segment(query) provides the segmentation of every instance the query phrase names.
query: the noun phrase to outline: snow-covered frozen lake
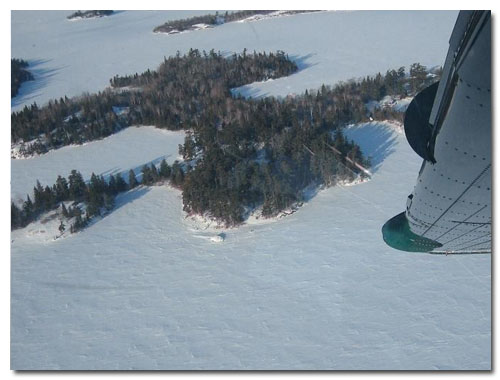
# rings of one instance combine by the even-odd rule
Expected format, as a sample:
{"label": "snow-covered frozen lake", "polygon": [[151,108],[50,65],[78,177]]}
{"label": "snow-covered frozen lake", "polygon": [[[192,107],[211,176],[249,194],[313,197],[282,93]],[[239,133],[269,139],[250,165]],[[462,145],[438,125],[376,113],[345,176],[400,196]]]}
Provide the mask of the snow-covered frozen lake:
{"label": "snow-covered frozen lake", "polygon": [[299,64],[300,72],[290,77],[255,85],[245,86],[242,90],[245,95],[285,95],[320,87],[323,83],[330,84],[409,65],[419,62],[430,67],[443,64],[449,40],[458,11],[324,12],[269,19],[254,22],[230,23],[215,28],[174,35],[154,34],[152,29],[170,19],[184,18],[207,12],[155,11],[124,11],[108,17],[75,21],[65,20],[70,11],[12,11],[12,57],[22,58],[32,63],[36,81],[23,84],[19,96],[12,101],[12,109],[16,110],[35,101],[40,105],[53,98],[79,95],[83,92],[95,92],[109,86],[109,79],[117,74],[124,75],[156,68],[166,56],[187,52],[191,48],[220,51],[228,54],[247,50],[268,51],[283,50]]}
{"label": "snow-covered frozen lake", "polygon": [[[218,245],[208,241],[212,233],[191,229],[184,219],[180,192],[163,187],[143,188],[119,197],[116,211],[81,233],[62,240],[41,244],[20,229],[12,235],[12,367],[20,369],[398,369],[485,369],[490,367],[490,255],[440,256],[400,252],[387,247],[382,240],[380,228],[389,217],[401,211],[411,183],[415,178],[420,163],[403,136],[381,125],[369,125],[351,130],[352,135],[365,136],[360,142],[367,152],[382,162],[371,181],[360,185],[332,188],[321,192],[295,214],[272,224],[245,226],[237,230],[226,230],[226,240]],[[388,141],[383,151],[370,141]]]}
{"label": "snow-covered frozen lake", "polygon": [[[411,192],[422,160],[409,147],[404,136],[383,122],[352,126],[346,134],[357,141],[376,166],[372,180],[358,185],[324,189],[292,215],[272,223],[248,225],[226,231],[223,243],[211,243],[214,231],[198,229],[184,218],[180,191],[166,187],[140,188],[117,197],[116,210],[80,233],[54,241],[34,238],[28,228],[12,232],[11,367],[15,369],[446,369],[489,369],[491,365],[491,255],[441,256],[395,251],[384,244],[380,233],[383,223],[404,209],[407,195]],[[286,94],[419,61],[427,66],[442,65],[456,12],[330,12],[235,24],[173,36],[155,35],[150,31],[167,17],[147,12],[123,12],[106,19],[65,22],[66,12],[29,13],[12,12],[13,57],[42,60],[43,69],[62,67],[33,92],[21,94],[17,107],[35,100],[40,104],[52,97],[102,89],[111,75],[133,72],[156,66],[163,56],[195,47],[228,51],[281,49],[302,60],[302,70],[293,76],[243,89],[252,95]],[[170,162],[177,158],[177,147],[183,135],[145,127],[127,129],[114,136],[78,147],[67,147],[39,157],[12,162],[12,197],[30,190],[37,178],[47,182],[75,167],[85,174],[124,171],[164,157]],[[70,54],[64,54],[65,46],[73,46]],[[86,64],[79,62],[86,52]],[[92,44],[103,47],[92,51]]]}

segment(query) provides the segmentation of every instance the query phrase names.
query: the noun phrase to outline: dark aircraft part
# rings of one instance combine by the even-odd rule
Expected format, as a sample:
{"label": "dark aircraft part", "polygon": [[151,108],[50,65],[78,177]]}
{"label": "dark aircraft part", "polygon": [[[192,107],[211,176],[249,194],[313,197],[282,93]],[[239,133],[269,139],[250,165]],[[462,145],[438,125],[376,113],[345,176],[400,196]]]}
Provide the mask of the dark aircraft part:
{"label": "dark aircraft part", "polygon": [[491,11],[461,11],[458,17],[450,41],[450,45],[440,82],[420,92],[410,105],[405,116],[405,132],[410,145],[420,157],[424,159],[413,191],[408,198],[405,212],[388,221],[382,229],[384,239],[388,245],[399,250],[432,252],[467,253],[491,252],[491,196],[492,192],[491,175],[492,170],[491,149]]}
{"label": "dark aircraft part", "polygon": [[430,115],[433,106],[439,83],[434,83],[434,84],[425,89],[415,96],[405,112],[404,125],[405,134],[409,144],[416,153],[426,161],[435,162],[435,161],[430,152],[429,145],[431,141],[433,127],[429,122]]}

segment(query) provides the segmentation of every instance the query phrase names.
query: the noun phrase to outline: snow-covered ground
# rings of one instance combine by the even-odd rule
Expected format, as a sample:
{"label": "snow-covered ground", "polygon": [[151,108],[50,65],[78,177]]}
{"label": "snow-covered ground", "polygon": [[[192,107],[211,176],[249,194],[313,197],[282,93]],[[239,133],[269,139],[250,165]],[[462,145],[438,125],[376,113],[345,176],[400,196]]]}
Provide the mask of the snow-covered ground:
{"label": "snow-covered ground", "polygon": [[403,98],[391,96],[387,95],[379,101],[371,101],[367,104],[367,108],[371,113],[376,108],[392,108],[399,112],[405,112],[407,107],[408,107],[413,98],[411,97],[403,97]]}
{"label": "snow-covered ground", "polygon": [[[249,22],[260,21],[273,18],[280,17],[295,15],[297,15],[297,13],[292,13],[295,11],[279,10],[278,10],[273,12],[265,14],[256,14],[248,17],[241,20],[235,21],[238,22]],[[305,11],[304,13],[310,13],[306,11]]]}
{"label": "snow-covered ground", "polygon": [[395,251],[383,243],[380,230],[386,220],[402,210],[421,163],[403,136],[384,124],[373,123],[354,127],[348,132],[374,160],[378,167],[371,181],[356,186],[331,188],[320,192],[296,213],[275,223],[245,226],[239,229],[225,231],[225,240],[217,245],[212,242],[214,233],[191,229],[184,219],[180,192],[166,187],[144,188],[118,196],[116,210],[82,232],[65,239],[40,244],[39,239],[27,238],[23,229],[12,233],[12,367],[19,369],[370,369],[485,369],[490,367],[490,255],[438,256]]}
{"label": "snow-covered ground", "polygon": [[[350,126],[345,134],[356,141],[374,164],[372,180],[353,186],[340,186],[320,191],[293,214],[274,223],[250,223],[238,229],[213,231],[195,227],[183,214],[181,192],[166,186],[142,187],[116,197],[116,210],[79,233],[57,240],[45,239],[42,224],[11,233],[11,368],[16,369],[487,369],[491,367],[491,255],[443,256],[399,252],[382,242],[381,225],[391,217],[404,210],[407,195],[411,193],[421,162],[396,126],[380,122]],[[253,94],[284,94],[416,62],[431,66],[442,64],[456,12],[383,12],[321,13],[263,20],[257,23],[237,23],[177,36],[154,35],[151,29],[166,19],[147,12],[122,12],[112,17],[69,24],[83,28],[76,31],[63,28],[66,12],[38,14],[13,12],[13,54],[27,59],[46,56],[45,67],[68,65],[49,78],[28,100],[26,92],[18,104],[99,89],[116,73],[128,73],[156,66],[163,55],[193,47],[219,48],[226,51],[283,49],[303,61],[301,73],[252,87]],[[92,170],[98,174],[129,170],[164,157],[170,162],[177,158],[177,145],[183,141],[183,135],[145,127],[128,129],[106,139],[75,147],[66,147],[38,157],[12,161],[12,197],[29,192],[37,177],[44,185],[76,168],[87,178]],[[85,66],[79,62],[84,54],[75,46],[68,55],[62,50],[73,43],[88,47]],[[96,40],[103,51],[88,54]],[[58,224],[53,219],[43,224],[51,229]],[[34,55],[18,55],[22,48]],[[42,22],[49,17],[49,27]]]}

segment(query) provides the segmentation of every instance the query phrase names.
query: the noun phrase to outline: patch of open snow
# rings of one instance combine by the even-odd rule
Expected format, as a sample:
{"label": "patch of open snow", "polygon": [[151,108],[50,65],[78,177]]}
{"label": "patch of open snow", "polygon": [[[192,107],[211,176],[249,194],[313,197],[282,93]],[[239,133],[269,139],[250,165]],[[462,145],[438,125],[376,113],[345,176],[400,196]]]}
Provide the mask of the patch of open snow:
{"label": "patch of open snow", "polygon": [[[276,17],[291,16],[300,14],[315,13],[319,13],[317,12],[309,12],[295,13],[292,11],[282,10],[278,10],[273,12],[265,14],[257,14],[253,15],[241,20],[235,21],[238,22],[249,22],[258,21],[276,18]],[[327,11],[323,11],[321,12],[325,12]]]}
{"label": "patch of open snow", "polygon": [[402,126],[396,122],[384,121],[386,122],[370,122],[351,125],[347,126],[343,131],[347,139],[352,140],[358,144],[365,157],[369,159],[372,165],[370,170],[375,176],[380,166],[385,159],[394,152],[394,146],[399,134],[404,140],[405,138]]}
{"label": "patch of open snow", "polygon": [[225,235],[224,233],[220,233],[220,234],[214,236],[210,238],[211,241],[217,243],[223,242],[225,239]]}
{"label": "patch of open snow", "polygon": [[83,112],[84,111],[78,111],[67,117],[62,121],[67,122],[68,122],[73,118],[79,119],[82,116]]}
{"label": "patch of open snow", "polygon": [[396,100],[393,96],[387,95],[386,94],[379,102],[380,106],[383,107],[393,106],[395,104]]}
{"label": "patch of open snow", "polygon": [[126,107],[112,106],[112,109],[115,114],[115,115],[119,116],[128,114],[129,112],[129,107]]}
{"label": "patch of open snow", "polygon": [[186,33],[193,31],[201,30],[205,29],[209,29],[213,28],[213,26],[205,23],[201,23],[197,24],[194,24],[187,29],[181,31],[176,29],[167,32],[161,31],[154,32],[157,34],[172,35],[174,35]]}
{"label": "patch of open snow", "polygon": [[57,211],[52,211],[45,214],[38,220],[21,229],[12,232],[11,237],[11,241],[14,242],[19,239],[27,239],[31,242],[35,242],[39,244],[44,244],[52,242],[61,235],[58,228],[62,219]]}
{"label": "patch of open snow", "polygon": [[[43,244],[47,244],[51,242],[71,236],[70,229],[71,224],[75,222],[75,218],[67,218],[62,215],[61,208],[58,208],[44,213],[36,220],[25,227],[15,230],[11,232],[11,243],[19,239],[27,239],[32,243]],[[68,209],[74,202],[63,202]],[[84,214],[85,211],[85,206],[82,204],[78,205]],[[59,228],[62,221],[65,230],[60,232]]]}
{"label": "patch of open snow", "polygon": [[226,228],[225,225],[215,218],[214,218],[207,214],[202,215],[193,213],[194,214],[190,214],[184,213],[183,217],[183,221],[187,228],[192,231],[202,231],[215,232],[220,230]]}
{"label": "patch of open snow", "polygon": [[413,97],[405,97],[405,98],[397,100],[393,107],[396,110],[400,112],[405,112],[407,108],[413,99]]}
{"label": "patch of open snow", "polygon": [[391,108],[399,112],[404,112],[414,97],[407,97],[403,98],[387,95],[382,100],[378,101],[370,100],[366,105],[368,112],[374,112],[375,109],[386,108]]}
{"label": "patch of open snow", "polygon": [[[38,138],[25,142],[21,140],[19,142],[11,144],[11,158],[14,159],[23,159],[27,158],[25,155],[25,149],[36,142],[39,141]],[[29,157],[32,157],[37,155],[39,154],[35,154],[31,156]]]}
{"label": "patch of open snow", "polygon": [[197,30],[202,29],[211,28],[212,26],[205,23],[201,23],[197,24],[194,24],[193,27]]}
{"label": "patch of open snow", "polygon": [[281,11],[280,10],[266,14],[256,14],[248,17],[237,21],[235,21],[240,23],[244,22],[248,22],[255,21],[277,17],[281,16],[286,11]]}

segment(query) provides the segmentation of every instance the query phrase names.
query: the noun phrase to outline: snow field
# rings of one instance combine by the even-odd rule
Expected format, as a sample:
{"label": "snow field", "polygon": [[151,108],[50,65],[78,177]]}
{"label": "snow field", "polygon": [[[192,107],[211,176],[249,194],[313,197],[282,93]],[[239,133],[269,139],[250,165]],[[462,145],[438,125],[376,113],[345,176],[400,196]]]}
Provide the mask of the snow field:
{"label": "snow field", "polygon": [[[27,369],[417,369],[487,369],[490,364],[490,255],[436,256],[394,251],[383,243],[380,230],[386,219],[400,211],[419,166],[419,161],[402,135],[381,122],[352,126],[346,135],[356,139],[378,165],[372,180],[355,186],[331,188],[320,192],[296,213],[275,223],[244,226],[238,229],[225,231],[225,241],[216,245],[202,234],[186,228],[180,192],[166,187],[140,188],[117,197],[115,211],[78,234],[46,244],[35,243],[13,234],[12,253],[12,368]],[[389,135],[387,148],[380,150],[377,138]]]}
{"label": "snow field", "polygon": [[[295,213],[272,223],[251,222],[235,230],[206,229],[202,222],[193,225],[182,210],[181,192],[166,186],[140,187],[117,197],[115,210],[83,231],[64,239],[52,240],[39,230],[57,227],[54,220],[11,233],[11,368],[16,369],[443,369],[491,369],[491,255],[441,256],[401,252],[384,245],[380,228],[391,217],[404,210],[406,199],[414,184],[421,163],[397,126],[382,122],[351,126],[346,132],[373,161],[372,180],[352,186],[339,186],[319,191]],[[173,36],[155,35],[151,30],[169,18],[189,17],[191,13],[122,12],[110,17],[66,23],[66,12],[12,12],[12,55],[34,62],[36,81],[30,82],[12,102],[13,110],[35,101],[40,104],[57,97],[104,89],[110,77],[156,67],[165,56],[195,48],[227,52],[283,50],[299,63],[301,71],[289,77],[246,86],[237,90],[248,96],[285,95],[417,62],[431,67],[443,63],[457,12],[326,12],[238,23]],[[58,174],[67,176],[75,168],[88,179],[92,171],[104,175],[136,169],[165,157],[170,164],[177,158],[177,147],[184,135],[145,127],[131,127],[109,138],[75,147],[66,147],[35,158],[12,161],[12,199],[24,198],[39,178],[42,184],[53,184]],[[220,233],[224,241],[210,241]]]}

